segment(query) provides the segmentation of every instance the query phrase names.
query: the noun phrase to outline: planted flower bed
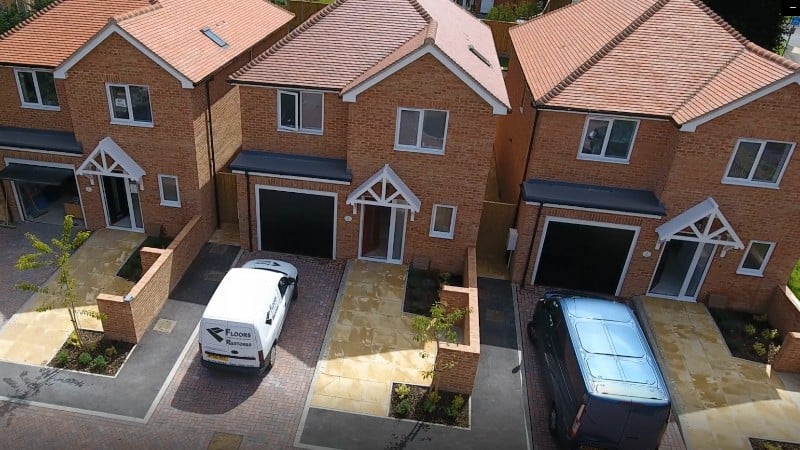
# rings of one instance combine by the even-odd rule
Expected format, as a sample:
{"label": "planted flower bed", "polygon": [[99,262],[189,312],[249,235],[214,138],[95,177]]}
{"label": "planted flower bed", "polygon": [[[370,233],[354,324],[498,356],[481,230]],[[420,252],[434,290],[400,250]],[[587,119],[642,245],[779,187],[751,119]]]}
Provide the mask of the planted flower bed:
{"label": "planted flower bed", "polygon": [[774,328],[768,323],[766,315],[755,315],[736,311],[710,308],[709,311],[717,324],[733,356],[770,365],[780,349],[781,340],[778,330]]}
{"label": "planted flower bed", "polygon": [[84,372],[114,376],[124,363],[134,344],[105,339],[102,332],[82,330],[81,335],[83,339],[83,348],[79,347],[74,332],[67,340],[53,359],[49,362],[48,366]]}
{"label": "planted flower bed", "polygon": [[800,444],[783,442],[768,440],[753,438],[749,438],[751,446],[753,450],[800,450]]}
{"label": "planted flower bed", "polygon": [[462,278],[458,275],[453,275],[447,272],[441,272],[434,270],[423,270],[410,267],[406,283],[406,287],[404,303],[404,312],[421,315],[425,315],[429,316],[431,306],[439,300],[441,287],[445,285],[458,286],[462,286]]}
{"label": "planted flower bed", "polygon": [[470,423],[468,402],[470,396],[439,390],[436,395],[427,387],[394,383],[392,388],[390,417],[406,419],[447,425],[468,428]]}

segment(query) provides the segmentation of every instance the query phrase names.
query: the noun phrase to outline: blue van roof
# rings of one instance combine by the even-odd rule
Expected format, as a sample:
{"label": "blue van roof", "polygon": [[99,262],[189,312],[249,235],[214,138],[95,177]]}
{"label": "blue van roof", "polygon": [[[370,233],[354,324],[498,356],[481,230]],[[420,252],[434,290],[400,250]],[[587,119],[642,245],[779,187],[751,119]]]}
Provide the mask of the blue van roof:
{"label": "blue van roof", "polygon": [[655,402],[669,402],[669,394],[651,350],[632,311],[627,305],[603,299],[572,296],[560,299],[569,332],[573,337],[572,341],[580,368],[589,391],[597,395],[616,397],[632,397]]}

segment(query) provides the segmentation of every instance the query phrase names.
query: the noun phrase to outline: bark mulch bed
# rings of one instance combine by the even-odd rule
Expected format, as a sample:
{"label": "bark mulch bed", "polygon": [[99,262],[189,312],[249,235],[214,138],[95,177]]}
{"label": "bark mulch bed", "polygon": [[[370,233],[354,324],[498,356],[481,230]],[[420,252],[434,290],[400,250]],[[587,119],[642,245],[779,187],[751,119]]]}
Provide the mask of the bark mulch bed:
{"label": "bark mulch bed", "polygon": [[462,286],[462,276],[444,273],[434,270],[423,270],[410,267],[407,280],[404,303],[403,306],[405,312],[421,315],[430,316],[430,309],[433,304],[439,300],[439,292],[442,285]]}
{"label": "bark mulch bed", "polygon": [[[103,333],[89,330],[81,330],[84,344],[84,349],[78,348],[73,342],[71,335],[48,365],[54,367],[90,373],[114,376],[124,363],[134,344],[106,339]],[[92,362],[86,363],[80,361],[80,355],[85,352],[89,354]],[[107,364],[103,367],[102,361],[97,360],[101,355]]]}
{"label": "bark mulch bed", "polygon": [[[765,315],[756,315],[736,311],[710,308],[710,312],[720,330],[733,356],[765,364],[771,364],[780,347],[781,339],[772,326],[767,321]],[[755,342],[760,342],[766,351],[762,355],[754,349]],[[754,329],[756,333],[748,334],[745,329],[751,325],[750,331]]]}
{"label": "bark mulch bed", "polygon": [[[413,385],[408,385],[409,391],[404,400],[400,398],[396,388],[402,384],[394,383],[392,387],[390,417],[468,428],[470,424],[469,407],[469,395],[461,395],[464,401],[460,408],[453,408],[453,401],[457,394],[439,389],[440,399],[431,413],[425,410],[426,397],[429,391],[428,387]],[[402,407],[401,403],[406,403]],[[403,409],[407,409],[404,414]]]}
{"label": "bark mulch bed", "polygon": [[755,438],[749,438],[749,440],[753,450],[800,450],[800,444],[768,440],[759,439]]}

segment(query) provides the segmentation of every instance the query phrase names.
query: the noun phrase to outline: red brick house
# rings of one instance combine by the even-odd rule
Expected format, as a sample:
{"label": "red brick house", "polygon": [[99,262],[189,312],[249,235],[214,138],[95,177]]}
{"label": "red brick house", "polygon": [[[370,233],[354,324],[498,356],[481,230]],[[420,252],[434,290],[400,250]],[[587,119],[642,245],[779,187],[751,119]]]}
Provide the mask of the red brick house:
{"label": "red brick house", "polygon": [[240,230],[242,247],[334,258],[358,258],[397,263],[419,258],[437,269],[461,273],[466,248],[475,245],[487,176],[492,156],[496,118],[508,112],[508,100],[489,28],[448,0],[397,0],[375,1],[339,0],[328,6],[231,77],[241,93],[243,150],[229,166],[238,176]]}
{"label": "red brick house", "polygon": [[763,310],[776,285],[785,283],[800,253],[800,228],[796,224],[800,186],[800,162],[794,148],[800,137],[800,66],[747,41],[698,0],[582,0],[510,29],[514,49],[506,82],[513,110],[497,127],[496,158],[503,201],[518,204],[516,227],[520,235],[513,256],[513,279],[524,284],[550,285],[627,296],[642,294],[692,301],[706,299],[710,292],[727,298],[730,306],[753,311]]}
{"label": "red brick house", "polygon": [[0,178],[6,205],[4,213],[16,221],[47,221],[59,224],[65,212],[81,218],[88,229],[107,227],[158,233],[161,228],[173,237],[190,218],[198,214],[211,231],[216,224],[214,178],[217,168],[226,165],[241,145],[238,90],[226,82],[226,77],[279,39],[293,15],[263,0],[241,0],[234,4],[220,0],[59,0],[0,38]]}

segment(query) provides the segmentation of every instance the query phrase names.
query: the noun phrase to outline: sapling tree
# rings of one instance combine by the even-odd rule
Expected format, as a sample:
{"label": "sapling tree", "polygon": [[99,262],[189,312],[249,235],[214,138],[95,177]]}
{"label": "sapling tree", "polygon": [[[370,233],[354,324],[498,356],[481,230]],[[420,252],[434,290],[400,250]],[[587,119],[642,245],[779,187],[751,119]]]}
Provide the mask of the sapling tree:
{"label": "sapling tree", "polygon": [[65,215],[60,238],[52,238],[49,245],[31,233],[25,233],[26,238],[30,241],[33,252],[20,256],[15,266],[19,270],[30,270],[45,267],[55,267],[58,275],[55,289],[24,282],[17,284],[15,289],[42,294],[50,296],[49,300],[36,310],[40,312],[51,310],[58,305],[68,310],[76,338],[77,345],[82,348],[83,344],[78,316],[80,314],[92,317],[99,318],[98,312],[77,309],[79,305],[76,293],[76,280],[72,272],[70,262],[70,255],[88,239],[90,231],[80,231],[73,236],[74,221],[72,215]]}
{"label": "sapling tree", "polygon": [[445,302],[435,302],[430,309],[430,317],[424,316],[415,316],[412,321],[412,326],[414,333],[413,337],[414,341],[422,345],[423,349],[420,354],[423,359],[434,357],[431,368],[422,372],[423,378],[431,380],[433,397],[438,398],[439,379],[441,373],[452,369],[458,364],[454,361],[441,361],[425,349],[427,342],[434,342],[436,346],[436,352],[438,356],[441,342],[456,343],[457,335],[454,328],[455,324],[464,319],[469,312],[471,308],[449,308]]}

